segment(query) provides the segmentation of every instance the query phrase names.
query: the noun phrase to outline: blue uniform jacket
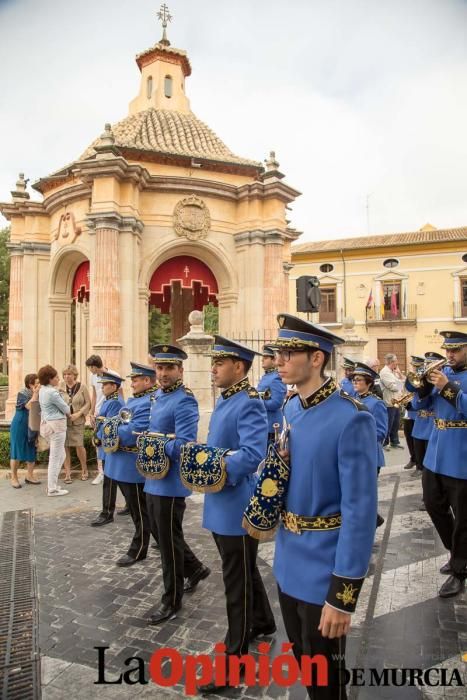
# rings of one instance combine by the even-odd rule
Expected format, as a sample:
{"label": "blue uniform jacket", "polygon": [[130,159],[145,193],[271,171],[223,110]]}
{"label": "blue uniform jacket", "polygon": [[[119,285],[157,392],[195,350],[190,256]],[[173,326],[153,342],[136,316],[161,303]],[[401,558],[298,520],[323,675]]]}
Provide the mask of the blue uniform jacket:
{"label": "blue uniform jacket", "polygon": [[263,398],[265,407],[267,412],[268,428],[268,433],[274,433],[273,423],[279,423],[282,430],[282,421],[283,417],[281,408],[284,401],[287,390],[287,386],[282,381],[276,370],[273,369],[266,372],[261,378],[256,389],[260,392],[267,392],[266,397]]}
{"label": "blue uniform jacket", "polygon": [[136,460],[137,456],[136,445],[137,436],[133,432],[142,432],[148,430],[152,390],[136,396],[128,398],[126,405],[133,413],[132,420],[127,424],[120,425],[118,429],[119,441],[119,447],[133,448],[133,451],[126,451],[119,448],[116,452],[107,454],[105,462],[104,473],[112,479],[128,483],[145,483],[145,478],[136,470]]}
{"label": "blue uniform jacket", "polygon": [[[323,516],[341,513],[343,522],[340,528],[329,530],[307,531],[297,534],[286,529],[282,521],[276,538],[274,573],[281,590],[294,598],[321,606],[327,600],[332,606],[335,599],[351,591],[354,604],[368,569],[376,526],[377,488],[377,437],[374,417],[361,403],[341,393],[332,379],[328,379],[319,390],[303,402],[298,395],[293,396],[284,406],[284,415],[290,427],[289,454],[291,471],[285,508],[289,512],[303,516]],[[350,602],[345,598],[345,608],[352,612]]]}
{"label": "blue uniform jacket", "polygon": [[[456,372],[450,368],[441,370],[448,376],[449,382],[440,392],[434,387],[430,395],[422,399],[417,396],[411,401],[417,409],[433,410],[435,418],[424,461],[424,466],[433,472],[460,479],[467,479],[467,370]],[[449,421],[456,421],[453,425],[449,427]],[[438,423],[440,419],[447,422]]]}
{"label": "blue uniform jacket", "polygon": [[353,397],[356,397],[357,393],[355,389],[354,388],[353,383],[350,378],[344,377],[341,381],[340,385],[343,390]]}
{"label": "blue uniform jacket", "polygon": [[165,451],[170,460],[170,467],[166,476],[162,479],[146,479],[144,491],[150,494],[172,497],[183,497],[191,495],[190,491],[183,486],[180,479],[180,447],[188,441],[196,441],[199,417],[198,404],[191,391],[181,383],[172,390],[158,389],[152,402],[149,426],[149,432],[171,433],[175,434],[177,438],[166,442]]}
{"label": "blue uniform jacket", "polygon": [[378,462],[377,466],[381,467],[385,466],[385,459],[382,444],[387,434],[388,426],[388,417],[387,408],[383,400],[370,393],[363,395],[357,396],[357,399],[363,402],[375,419],[376,423],[377,439]]}
{"label": "blue uniform jacket", "polygon": [[[106,398],[101,406],[100,413],[98,414],[98,418],[109,418],[117,415],[122,407],[124,406],[124,402],[120,395],[118,393],[112,394]],[[103,421],[99,421],[96,428],[96,436],[102,441],[102,437]],[[102,447],[97,447],[97,457],[101,460],[105,460],[107,456]]]}
{"label": "blue uniform jacket", "polygon": [[230,449],[236,453],[226,457],[227,477],[226,485],[219,493],[206,493],[204,502],[203,527],[221,535],[247,535],[241,525],[244,511],[253,492],[256,481],[255,473],[260,462],[265,457],[268,431],[266,411],[257,391],[245,379],[224,391],[218,399],[210,421],[207,445]]}

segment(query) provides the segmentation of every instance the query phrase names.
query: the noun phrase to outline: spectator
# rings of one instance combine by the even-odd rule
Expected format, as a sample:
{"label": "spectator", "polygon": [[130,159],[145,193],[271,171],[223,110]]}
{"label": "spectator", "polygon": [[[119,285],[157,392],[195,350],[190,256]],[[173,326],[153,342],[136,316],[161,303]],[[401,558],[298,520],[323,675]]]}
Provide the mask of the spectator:
{"label": "spectator", "polygon": [[24,382],[26,386],[17,394],[16,411],[11,423],[10,432],[10,452],[11,484],[13,488],[18,489],[22,487],[19,482],[17,472],[20,462],[26,462],[27,468],[27,475],[24,483],[36,485],[42,483],[35,479],[33,474],[36,456],[35,441],[28,441],[28,422],[29,410],[33,402],[37,402],[40,386],[37,374],[31,373],[26,375]]}
{"label": "spectator", "polygon": [[[99,381],[103,374],[109,371],[115,374],[119,373],[104,366],[102,359],[99,355],[92,355],[86,360],[86,364],[91,374],[91,384],[92,388],[91,397],[91,402],[90,419],[92,427],[95,428],[95,418],[100,414],[100,410],[105,399],[102,389],[102,385]],[[98,473],[96,477],[91,483],[95,485],[101,484],[104,479],[103,461],[99,457],[99,453],[96,449]],[[119,393],[122,397],[122,391],[120,387]]]}
{"label": "spectator", "polygon": [[39,393],[39,400],[41,408],[41,435],[49,441],[50,447],[48,470],[48,496],[62,496],[68,494],[67,490],[58,487],[58,476],[65,458],[66,420],[66,416],[70,414],[70,407],[63,399],[58,390],[59,378],[57,370],[50,365],[46,365],[38,370],[38,375],[41,386]]}
{"label": "spectator", "polygon": [[396,448],[403,449],[399,439],[400,408],[394,405],[393,400],[400,397],[404,382],[404,377],[398,367],[398,360],[396,355],[392,353],[385,354],[385,364],[380,373],[380,382],[383,393],[383,399],[386,405],[388,412],[388,433],[384,442],[384,449],[389,450],[390,446]]}
{"label": "spectator", "polygon": [[378,358],[370,358],[365,360],[365,364],[373,370],[378,374],[378,378],[374,382],[372,389],[371,388],[372,393],[382,399],[383,399],[383,394],[380,383],[379,372],[380,366],[380,362]]}
{"label": "spectator", "polygon": [[78,371],[75,365],[70,364],[63,371],[63,376],[64,382],[60,387],[60,393],[65,402],[69,404],[72,412],[67,418],[67,428],[65,446],[65,452],[66,454],[64,466],[65,470],[65,483],[68,484],[72,483],[71,474],[71,447],[75,447],[81,468],[81,480],[85,482],[88,478],[87,459],[86,451],[84,445],[84,431],[86,418],[91,408],[91,401],[87,387],[83,384],[77,381],[78,375]]}

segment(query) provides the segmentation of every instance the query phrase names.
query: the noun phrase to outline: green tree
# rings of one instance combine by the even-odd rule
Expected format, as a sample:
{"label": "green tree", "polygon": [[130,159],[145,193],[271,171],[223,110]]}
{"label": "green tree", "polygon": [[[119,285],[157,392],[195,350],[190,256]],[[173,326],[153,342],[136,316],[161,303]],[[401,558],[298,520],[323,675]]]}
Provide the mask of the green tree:
{"label": "green tree", "polygon": [[10,262],[10,258],[7,246],[9,240],[10,228],[7,227],[0,230],[0,362],[3,368],[3,372],[6,373],[6,352],[8,332],[8,318],[9,296]]}
{"label": "green tree", "polygon": [[205,333],[212,335],[218,334],[219,330],[219,318],[218,307],[216,307],[211,303],[210,303],[203,308],[204,316],[204,327]]}
{"label": "green tree", "polygon": [[171,321],[170,314],[163,314],[157,309],[153,307],[149,307],[149,326],[148,330],[149,346],[150,347],[155,344],[170,344],[171,334]]}

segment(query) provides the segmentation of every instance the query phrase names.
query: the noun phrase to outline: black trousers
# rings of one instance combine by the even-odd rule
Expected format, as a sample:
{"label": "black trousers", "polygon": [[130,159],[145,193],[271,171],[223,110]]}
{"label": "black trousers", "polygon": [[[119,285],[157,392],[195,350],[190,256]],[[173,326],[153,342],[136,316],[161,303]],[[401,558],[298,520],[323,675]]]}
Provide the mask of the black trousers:
{"label": "black trousers", "polygon": [[152,530],[156,529],[158,533],[164,586],[164,592],[161,599],[161,604],[180,609],[183,593],[184,577],[191,577],[202,565],[185,541],[182,524],[186,507],[185,498],[154,495],[146,493],[147,508]]}
{"label": "black trousers", "polygon": [[117,486],[117,482],[110,478],[104,474],[102,498],[102,509],[100,515],[106,518],[113,517],[115,509],[116,502]]}
{"label": "black trousers", "polygon": [[322,610],[322,606],[305,602],[292,597],[282,592],[279,587],[279,601],[286,631],[289,640],[293,645],[293,653],[299,662],[302,655],[311,656],[318,654],[324,655],[328,660],[328,686],[311,685],[307,687],[308,696],[314,700],[346,700],[347,696],[345,685],[345,655],[346,637],[331,639],[323,637],[318,629]]}
{"label": "black trousers", "polygon": [[404,434],[409,452],[410,456],[410,460],[415,463],[416,463],[414,443],[414,439],[412,436],[412,432],[414,424],[414,419],[404,418],[403,422],[403,426]]}
{"label": "black trousers", "polygon": [[428,513],[445,547],[451,552],[450,563],[453,572],[461,578],[467,578],[467,479],[459,479],[435,473],[425,468],[422,475],[423,499]]}
{"label": "black trousers", "polygon": [[272,628],[275,624],[274,617],[267,596],[262,579],[256,564],[258,541],[247,535],[230,536],[212,533],[222,561],[222,570],[226,600],[228,627],[225,639],[226,655],[242,655],[248,652],[250,628]]}
{"label": "black trousers", "polygon": [[417,438],[413,438],[415,454],[415,460],[417,469],[423,469],[423,465],[428,444],[428,440],[422,440]]}
{"label": "black trousers", "polygon": [[135,559],[146,559],[151,530],[147,511],[146,500],[144,490],[144,484],[139,483],[137,484],[118,481],[117,483],[124,497],[129,509],[135,528],[135,533],[127,553],[130,556]]}

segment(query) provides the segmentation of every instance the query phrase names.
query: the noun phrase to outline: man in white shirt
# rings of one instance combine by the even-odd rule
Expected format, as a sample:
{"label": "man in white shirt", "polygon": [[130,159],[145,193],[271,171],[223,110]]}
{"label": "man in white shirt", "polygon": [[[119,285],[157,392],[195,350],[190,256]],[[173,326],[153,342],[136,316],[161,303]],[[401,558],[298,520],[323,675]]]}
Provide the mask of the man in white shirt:
{"label": "man in white shirt", "polygon": [[392,353],[385,354],[385,365],[380,372],[380,384],[383,394],[383,399],[386,405],[388,413],[388,433],[384,443],[384,449],[389,450],[391,446],[394,448],[403,449],[399,439],[400,409],[393,404],[393,400],[400,396],[404,383],[404,376],[400,371],[398,367],[398,360],[396,355]]}

